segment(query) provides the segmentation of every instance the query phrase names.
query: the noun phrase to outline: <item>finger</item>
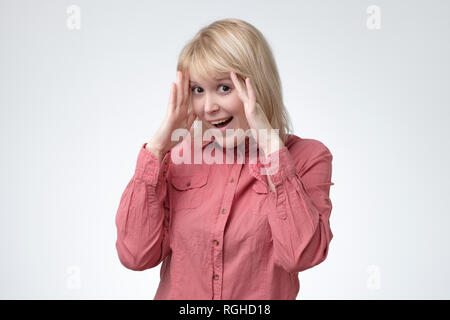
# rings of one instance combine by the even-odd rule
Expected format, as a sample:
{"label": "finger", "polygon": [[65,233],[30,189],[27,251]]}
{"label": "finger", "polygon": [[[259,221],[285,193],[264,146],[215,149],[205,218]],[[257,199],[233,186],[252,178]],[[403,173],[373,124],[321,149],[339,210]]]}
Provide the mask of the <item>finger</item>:
{"label": "finger", "polygon": [[169,98],[169,111],[172,112],[175,110],[176,106],[175,107],[176,91],[176,84],[172,82],[171,84],[171,88]]}
{"label": "finger", "polygon": [[184,103],[186,107],[186,111],[189,106],[190,101],[189,82],[189,72],[187,68],[184,72],[183,82],[184,96]]}
{"label": "finger", "polygon": [[196,118],[196,114],[195,114],[192,109],[192,111],[189,113],[188,118],[187,128],[190,129],[193,123]]}
{"label": "finger", "polygon": [[187,106],[189,103],[189,72],[187,68],[185,71],[184,79],[183,77],[184,85],[184,96],[186,101],[185,102]]}
{"label": "finger", "polygon": [[239,81],[235,72],[231,71],[230,74],[231,78],[233,82],[233,83],[238,91],[239,94],[243,89]]}
{"label": "finger", "polygon": [[176,106],[177,110],[180,106],[180,105],[182,98],[183,91],[182,90],[181,83],[182,79],[182,75],[180,71],[177,71],[177,81],[176,85],[177,87],[177,95]]}
{"label": "finger", "polygon": [[234,84],[238,91],[238,94],[240,98],[243,102],[247,101],[247,96],[245,92],[245,90],[239,81],[236,74],[232,71],[229,73],[231,74],[231,78]]}
{"label": "finger", "polygon": [[256,102],[256,98],[255,91],[254,91],[252,83],[250,78],[246,78],[246,82],[248,94],[249,101],[253,103],[255,103]]}

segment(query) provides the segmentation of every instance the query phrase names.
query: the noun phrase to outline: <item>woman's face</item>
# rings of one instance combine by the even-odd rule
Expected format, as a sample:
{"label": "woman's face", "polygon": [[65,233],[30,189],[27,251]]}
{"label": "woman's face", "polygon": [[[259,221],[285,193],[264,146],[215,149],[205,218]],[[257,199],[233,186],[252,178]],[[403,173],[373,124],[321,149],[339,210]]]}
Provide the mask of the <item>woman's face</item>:
{"label": "woman's face", "polygon": [[[191,101],[194,112],[203,123],[202,131],[204,132],[209,129],[215,128],[220,131],[222,137],[216,137],[215,142],[224,148],[232,148],[242,142],[245,138],[244,134],[249,127],[245,114],[244,106],[232,81],[229,74],[215,74],[213,78],[201,79],[192,74],[189,74]],[[231,120],[226,126],[219,128],[213,124],[219,120],[231,119]],[[226,135],[226,129],[233,129],[230,134]],[[242,132],[235,132],[236,129],[242,129]],[[236,144],[234,140],[238,140]],[[234,138],[235,134],[237,138]]]}

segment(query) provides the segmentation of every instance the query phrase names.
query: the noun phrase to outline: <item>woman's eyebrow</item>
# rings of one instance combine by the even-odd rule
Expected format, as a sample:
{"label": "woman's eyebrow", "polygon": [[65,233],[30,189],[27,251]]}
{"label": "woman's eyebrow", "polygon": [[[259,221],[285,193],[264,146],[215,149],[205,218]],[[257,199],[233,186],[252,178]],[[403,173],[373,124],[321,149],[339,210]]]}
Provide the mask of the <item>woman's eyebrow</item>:
{"label": "woman's eyebrow", "polygon": [[[222,78],[213,78],[217,81],[228,80],[232,80],[231,79],[230,77],[224,77]],[[199,84],[195,81],[190,81],[192,80],[188,81],[192,84],[194,83]]]}
{"label": "woman's eyebrow", "polygon": [[219,81],[222,80],[230,80],[230,77],[226,76],[227,77],[219,78],[214,78]]}

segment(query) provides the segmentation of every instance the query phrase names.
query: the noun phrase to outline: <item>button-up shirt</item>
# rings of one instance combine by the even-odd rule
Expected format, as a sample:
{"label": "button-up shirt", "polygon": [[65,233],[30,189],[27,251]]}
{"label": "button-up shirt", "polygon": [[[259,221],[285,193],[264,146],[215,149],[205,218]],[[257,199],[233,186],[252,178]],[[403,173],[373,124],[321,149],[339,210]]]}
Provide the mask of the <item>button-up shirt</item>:
{"label": "button-up shirt", "polygon": [[[185,139],[163,157],[161,162],[143,144],[138,154],[135,172],[123,192],[116,215],[117,237],[116,247],[119,259],[126,268],[139,271],[155,267],[162,263],[160,271],[160,282],[154,299],[212,299],[217,300],[276,299],[295,300],[299,291],[298,273],[322,262],[327,257],[329,244],[333,236],[329,222],[332,205],[329,195],[332,170],[332,154],[321,141],[290,135],[283,147],[264,158],[263,164],[258,154],[249,151],[249,142],[245,140],[245,152],[239,153],[237,146],[233,149],[223,149],[223,163],[196,163],[192,153],[190,163],[180,163],[169,156],[176,151],[178,156],[187,150],[194,151],[193,139]],[[213,139],[201,143],[201,151],[215,155],[218,149]],[[262,174],[262,169],[270,167],[276,157],[279,170]],[[269,186],[267,175],[275,187],[273,192]]]}

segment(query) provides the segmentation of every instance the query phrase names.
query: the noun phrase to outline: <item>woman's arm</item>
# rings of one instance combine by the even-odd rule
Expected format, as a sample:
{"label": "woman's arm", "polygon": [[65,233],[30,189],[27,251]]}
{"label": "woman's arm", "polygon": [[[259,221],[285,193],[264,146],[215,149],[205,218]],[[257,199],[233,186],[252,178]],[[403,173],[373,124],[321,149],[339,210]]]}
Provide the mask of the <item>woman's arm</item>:
{"label": "woman's arm", "polygon": [[116,216],[117,237],[116,246],[120,262],[127,268],[138,271],[143,270],[157,266],[170,253],[169,232],[169,212],[167,196],[167,182],[166,175],[167,163],[170,153],[168,151],[165,155],[155,154],[144,144],[141,148],[139,153],[135,172],[122,195]]}
{"label": "woman's arm", "polygon": [[329,223],[329,219],[332,208],[331,201],[329,197],[330,186],[334,184],[331,180],[332,168],[332,155],[326,146],[317,140],[309,139],[308,144],[300,149],[300,143],[294,144],[290,149],[284,147],[268,155],[269,162],[264,165],[259,165],[258,168],[270,167],[274,162],[273,158],[278,157],[278,169],[275,173],[266,175],[272,183],[275,190],[269,193],[275,210],[268,215],[269,222],[271,229],[276,263],[289,272],[300,272],[321,263],[327,256],[329,244],[333,236]]}

